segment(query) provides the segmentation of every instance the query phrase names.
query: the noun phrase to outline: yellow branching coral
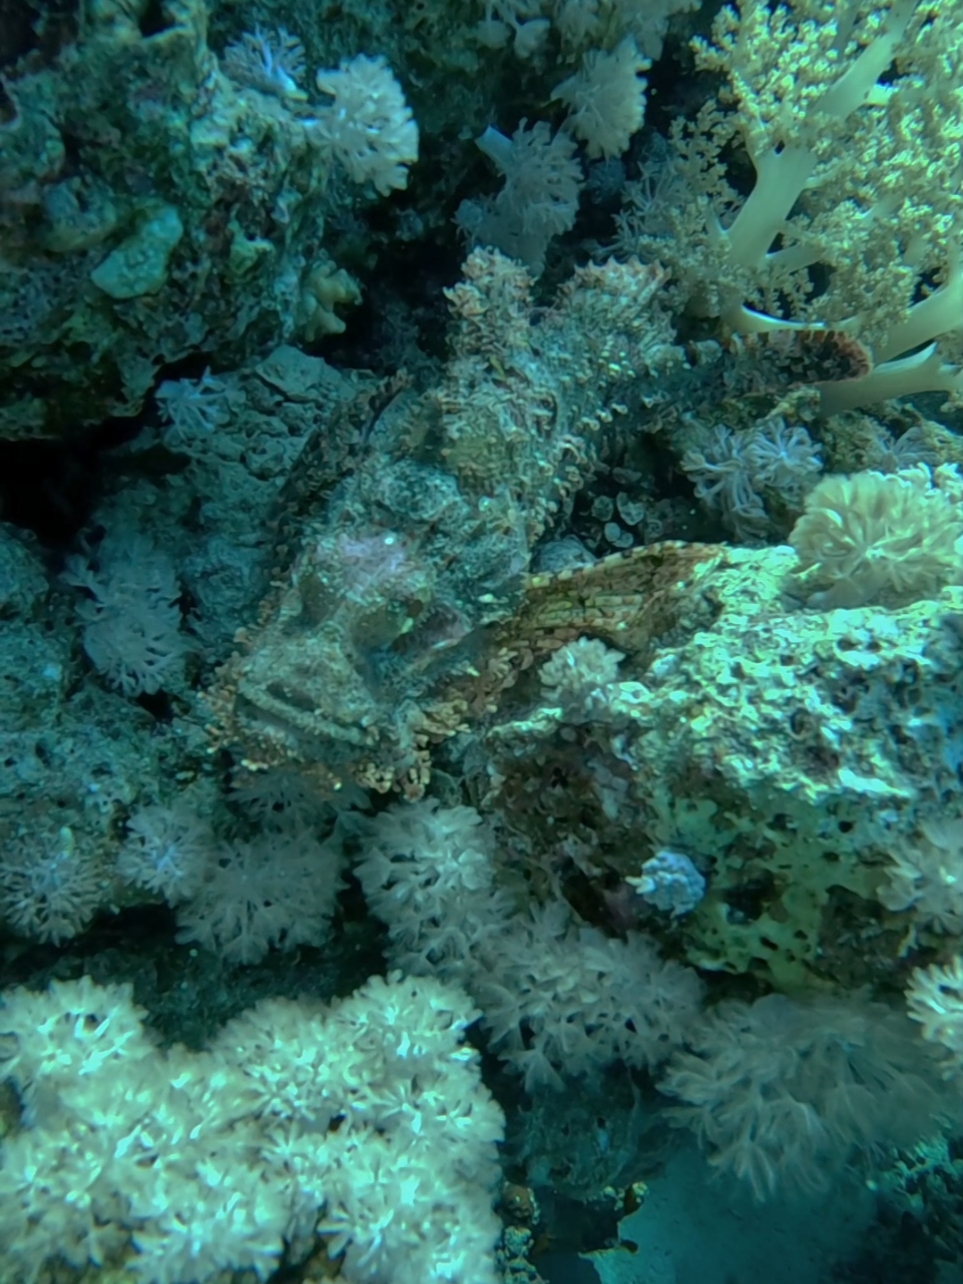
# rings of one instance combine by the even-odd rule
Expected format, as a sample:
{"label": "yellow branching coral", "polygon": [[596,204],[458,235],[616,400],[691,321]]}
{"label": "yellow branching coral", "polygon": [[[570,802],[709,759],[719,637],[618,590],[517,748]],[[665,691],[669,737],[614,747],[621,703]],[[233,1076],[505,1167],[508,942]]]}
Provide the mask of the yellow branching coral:
{"label": "yellow branching coral", "polygon": [[[694,123],[674,130],[674,165],[688,193],[651,236],[640,226],[642,247],[670,267],[683,297],[697,299],[736,333],[767,330],[791,324],[845,326],[871,345],[877,366],[864,380],[825,387],[827,412],[926,388],[963,393],[963,379],[935,342],[963,325],[961,138],[963,134],[963,0],[897,0],[839,5],[826,0],[739,0],[718,14],[710,41],[693,42],[698,66],[723,78],[723,90],[700,111]],[[755,177],[744,198],[730,181],[724,159],[731,150],[747,152]],[[819,297],[811,268],[819,264]]]}

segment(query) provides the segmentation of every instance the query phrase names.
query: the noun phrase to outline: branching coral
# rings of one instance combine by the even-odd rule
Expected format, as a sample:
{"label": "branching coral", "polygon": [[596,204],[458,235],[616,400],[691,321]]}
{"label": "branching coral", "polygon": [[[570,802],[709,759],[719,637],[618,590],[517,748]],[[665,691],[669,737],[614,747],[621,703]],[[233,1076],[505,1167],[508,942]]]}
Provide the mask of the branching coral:
{"label": "branching coral", "polygon": [[[688,193],[676,192],[677,205],[664,213],[673,235],[652,237],[643,227],[635,249],[653,253],[672,269],[680,295],[719,317],[734,332],[750,332],[816,322],[844,324],[873,345],[876,368],[863,379],[823,386],[826,412],[929,388],[960,393],[963,376],[945,360],[935,341],[960,328],[963,317],[960,230],[963,214],[957,168],[963,109],[958,87],[963,48],[960,4],[904,0],[839,7],[816,0],[741,0],[720,10],[710,39],[693,42],[698,67],[724,78],[724,88],[700,110],[693,125],[673,130],[674,165],[688,183]],[[747,151],[755,174],[751,192],[744,199],[727,177],[725,156],[735,142]],[[817,290],[813,266],[829,270]]]}

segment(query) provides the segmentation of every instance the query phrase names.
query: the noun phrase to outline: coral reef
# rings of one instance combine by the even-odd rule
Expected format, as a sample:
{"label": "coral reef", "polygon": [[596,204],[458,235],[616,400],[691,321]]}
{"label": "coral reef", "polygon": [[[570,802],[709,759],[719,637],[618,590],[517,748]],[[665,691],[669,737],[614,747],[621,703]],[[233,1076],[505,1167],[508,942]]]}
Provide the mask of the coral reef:
{"label": "coral reef", "polygon": [[[357,289],[346,272],[336,272],[322,248],[329,175],[338,155],[353,157],[357,144],[345,137],[336,106],[309,114],[308,102],[256,79],[236,50],[221,66],[207,43],[208,12],[201,0],[174,0],[163,6],[153,32],[145,3],[81,6],[78,35],[52,64],[35,69],[28,59],[21,75],[6,82],[13,118],[0,123],[3,238],[0,437],[65,434],[109,416],[137,415],[161,368],[200,351],[223,367],[285,339],[338,330],[333,305],[357,300]],[[401,92],[386,67],[372,63],[391,93],[367,127],[369,160],[352,159],[348,171],[356,181],[372,180],[379,191],[402,185],[403,166],[417,155],[417,136]],[[391,144],[391,160],[379,148],[389,126],[405,133]]]}
{"label": "coral reef", "polygon": [[[962,0],[740,0],[720,6],[677,0],[436,0],[208,5],[202,0],[36,0],[27,19],[0,23],[0,1232],[10,1284],[225,1284],[229,1281],[480,1284],[561,1276],[576,1252],[616,1270],[621,1220],[679,1174],[724,1175],[717,1202],[876,1198],[878,1221],[906,1217],[916,1279],[958,1276],[963,1052],[963,216],[960,179]],[[693,1265],[680,1249],[629,1264],[636,1280],[721,1279],[715,1258]],[[840,1243],[840,1279],[879,1260]]]}

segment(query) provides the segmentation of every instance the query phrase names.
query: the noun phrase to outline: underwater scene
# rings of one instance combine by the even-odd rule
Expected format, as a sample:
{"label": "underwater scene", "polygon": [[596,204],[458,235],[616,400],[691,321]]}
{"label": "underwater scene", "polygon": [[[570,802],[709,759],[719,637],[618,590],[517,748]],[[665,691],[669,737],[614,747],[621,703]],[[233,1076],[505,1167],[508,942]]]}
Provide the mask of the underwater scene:
{"label": "underwater scene", "polygon": [[0,1284],[963,1284],[963,0],[0,0]]}

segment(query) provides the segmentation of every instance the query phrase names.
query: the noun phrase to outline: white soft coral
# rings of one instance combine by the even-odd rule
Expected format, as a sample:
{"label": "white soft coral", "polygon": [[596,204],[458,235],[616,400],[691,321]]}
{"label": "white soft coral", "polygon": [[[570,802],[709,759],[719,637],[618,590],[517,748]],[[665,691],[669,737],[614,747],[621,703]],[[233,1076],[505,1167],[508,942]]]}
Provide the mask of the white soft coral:
{"label": "white soft coral", "polygon": [[401,87],[384,58],[359,55],[352,60],[342,62],[338,70],[320,70],[317,75],[317,88],[333,97],[333,104],[320,112],[313,127],[326,141],[353,181],[361,183],[370,181],[381,195],[407,186],[408,166],[418,160],[418,129]]}
{"label": "white soft coral", "polygon": [[625,940],[607,938],[600,930],[579,924],[564,901],[522,915],[496,883],[494,835],[471,807],[440,808],[433,801],[390,807],[369,824],[364,853],[357,870],[372,909],[388,924],[393,964],[459,981],[478,1003],[495,1051],[533,1086],[546,1081],[558,1086],[563,1076],[595,1072],[619,1060],[638,1067],[659,1065],[680,1044],[698,1011],[702,987],[694,971],[662,959],[652,941],[633,933]]}
{"label": "white soft coral", "polygon": [[628,35],[612,52],[592,51],[584,55],[580,70],[554,88],[553,97],[562,100],[571,109],[566,125],[585,145],[590,158],[619,156],[628,148],[632,135],[642,127],[644,113],[646,83],[639,74],[651,66],[650,62],[640,56],[634,40]]}
{"label": "white soft coral", "polygon": [[921,1024],[923,1036],[928,1041],[942,1045],[951,1054],[956,1070],[963,1072],[963,956],[957,955],[945,966],[935,965],[914,971],[911,986],[907,996],[909,1017]]}
{"label": "white soft coral", "polygon": [[143,1027],[128,986],[99,986],[88,979],[55,983],[44,995],[14,989],[0,1007],[0,1075],[13,1081],[27,1109],[22,1127],[0,1144],[0,1226],[4,1284],[33,1284],[55,1260],[83,1269],[92,1264],[148,1284],[208,1284],[238,1270],[264,1280],[277,1268],[285,1242],[300,1234],[306,1254],[316,1249],[316,1229],[329,1236],[329,1257],[343,1252],[342,1277],[358,1284],[495,1284],[494,1247],[501,1226],[491,1207],[500,1174],[497,1150],[504,1118],[480,1080],[477,1054],[463,1045],[464,1030],[477,1014],[463,993],[432,980],[408,980],[377,977],[332,1008],[269,999],[227,1025],[210,1052],[159,1051]]}
{"label": "white soft coral", "polygon": [[504,186],[495,197],[462,201],[455,219],[474,245],[493,246],[507,256],[521,261],[536,275],[541,272],[551,238],[574,226],[583,176],[576,154],[575,142],[562,130],[553,135],[547,122],[538,122],[529,129],[524,119],[510,139],[491,126],[475,142],[504,176]]}
{"label": "white soft coral", "polygon": [[295,829],[288,833],[262,835],[251,841],[237,840],[214,849],[201,884],[178,912],[179,940],[195,941],[231,962],[254,963],[272,947],[288,950],[300,945],[320,945],[326,936],[340,884],[338,851],[333,845],[319,842],[308,830]]}
{"label": "white soft coral", "polygon": [[512,919],[472,985],[484,1012],[483,1024],[491,1030],[496,1052],[524,1076],[529,1090],[545,1082],[561,1087],[563,1074],[573,1076],[596,1072],[619,1061],[640,1069],[659,1066],[680,1044],[699,1011],[702,988],[695,971],[662,959],[651,940],[631,932],[625,940],[609,938],[596,928],[575,924],[566,905],[556,904],[535,912],[530,919]]}
{"label": "white soft coral", "polygon": [[725,1002],[704,1017],[690,1032],[690,1051],[675,1055],[659,1088],[683,1101],[675,1115],[691,1127],[709,1153],[709,1163],[748,1182],[758,1200],[769,1198],[782,1185],[809,1190],[822,1190],[857,1147],[867,1151],[879,1144],[912,1145],[934,1124],[942,1105],[936,1061],[914,1035],[905,1018],[882,1005],[827,997],[799,1003],[780,995],[769,995],[751,1004]]}

